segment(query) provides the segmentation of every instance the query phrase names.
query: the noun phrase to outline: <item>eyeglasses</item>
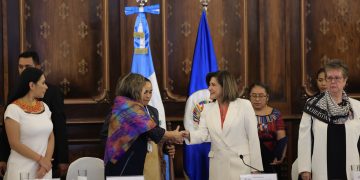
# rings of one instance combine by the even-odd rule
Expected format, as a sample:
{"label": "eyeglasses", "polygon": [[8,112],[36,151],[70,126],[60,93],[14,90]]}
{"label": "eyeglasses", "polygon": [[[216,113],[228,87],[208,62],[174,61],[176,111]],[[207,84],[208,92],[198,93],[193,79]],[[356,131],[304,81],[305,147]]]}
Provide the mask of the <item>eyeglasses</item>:
{"label": "eyeglasses", "polygon": [[267,97],[267,95],[262,93],[256,94],[258,93],[252,93],[251,95],[250,93],[250,98],[256,99],[257,98],[261,99]]}
{"label": "eyeglasses", "polygon": [[331,77],[333,76],[328,76],[327,78],[326,76],[326,81],[330,82],[334,82],[332,81],[337,82],[338,82],[343,79],[343,77],[337,76]]}

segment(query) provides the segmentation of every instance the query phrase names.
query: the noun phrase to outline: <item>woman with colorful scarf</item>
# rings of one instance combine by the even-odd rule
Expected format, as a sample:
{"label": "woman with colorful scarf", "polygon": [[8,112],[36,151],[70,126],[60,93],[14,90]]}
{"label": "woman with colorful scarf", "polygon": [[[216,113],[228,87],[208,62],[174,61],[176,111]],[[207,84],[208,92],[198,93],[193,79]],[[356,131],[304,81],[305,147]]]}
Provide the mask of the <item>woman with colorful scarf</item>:
{"label": "woman with colorful scarf", "polygon": [[143,175],[144,163],[147,151],[147,144],[149,138],[156,143],[160,142],[162,140],[170,140],[179,143],[183,142],[182,135],[178,130],[178,128],[174,131],[166,131],[156,124],[147,111],[141,100],[141,94],[146,83],[146,79],[142,76],[138,74],[130,73],[123,78],[118,80],[116,88],[116,96],[112,110],[112,113],[109,125],[109,129],[104,158],[105,165],[105,176],[112,176]]}
{"label": "woman with colorful scarf", "polygon": [[328,90],[311,98],[306,102],[299,129],[298,150],[298,170],[300,177],[304,180],[312,179],[316,180],[339,179],[351,179],[350,172],[350,166],[353,164],[360,164],[359,159],[358,147],[357,146],[360,134],[360,102],[354,99],[348,97],[344,90],[346,84],[348,79],[348,67],[339,60],[335,59],[328,62],[325,66],[327,89]]}

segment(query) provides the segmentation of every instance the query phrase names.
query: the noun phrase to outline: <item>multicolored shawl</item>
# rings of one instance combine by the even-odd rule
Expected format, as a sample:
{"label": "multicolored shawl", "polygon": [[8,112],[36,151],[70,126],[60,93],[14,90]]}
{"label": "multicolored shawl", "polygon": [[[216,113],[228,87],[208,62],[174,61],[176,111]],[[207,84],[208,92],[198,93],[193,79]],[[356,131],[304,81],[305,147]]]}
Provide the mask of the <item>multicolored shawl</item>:
{"label": "multicolored shawl", "polygon": [[157,126],[153,119],[146,112],[145,107],[140,103],[132,100],[126,97],[120,96],[115,98],[109,125],[108,137],[106,145],[104,159],[104,163],[106,164],[110,161],[115,164],[125,153],[131,146],[134,141],[143,133]]}

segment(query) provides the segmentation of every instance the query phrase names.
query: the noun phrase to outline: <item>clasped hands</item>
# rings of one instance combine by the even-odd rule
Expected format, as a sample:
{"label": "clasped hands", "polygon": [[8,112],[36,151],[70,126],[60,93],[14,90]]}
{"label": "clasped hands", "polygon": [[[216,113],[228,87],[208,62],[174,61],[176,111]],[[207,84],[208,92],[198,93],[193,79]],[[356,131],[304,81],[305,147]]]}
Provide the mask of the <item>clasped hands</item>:
{"label": "clasped hands", "polygon": [[184,138],[188,138],[189,140],[190,135],[189,131],[185,130],[179,131],[180,127],[181,126],[177,126],[177,128],[176,129],[172,131],[167,131],[170,133],[170,137],[168,141],[168,143],[175,144],[182,144],[184,140]]}
{"label": "clasped hands", "polygon": [[51,159],[50,159],[40,156],[40,159],[37,161],[39,165],[39,167],[36,173],[36,178],[43,178],[46,174],[48,172],[52,169]]}
{"label": "clasped hands", "polygon": [[[51,160],[45,158],[41,156],[37,162],[39,163],[39,167],[36,173],[36,178],[43,178],[46,174],[47,172],[51,170],[52,167]],[[7,162],[0,162],[0,177],[3,177],[5,173],[6,169]]]}

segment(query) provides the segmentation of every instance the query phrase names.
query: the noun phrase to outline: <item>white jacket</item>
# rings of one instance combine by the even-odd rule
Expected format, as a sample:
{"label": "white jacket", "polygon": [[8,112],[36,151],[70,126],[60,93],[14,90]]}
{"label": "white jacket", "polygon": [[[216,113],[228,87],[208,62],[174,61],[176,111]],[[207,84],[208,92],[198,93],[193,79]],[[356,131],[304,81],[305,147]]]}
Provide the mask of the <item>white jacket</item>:
{"label": "white jacket", "polygon": [[[303,113],[300,124],[299,132],[298,147],[298,174],[305,171],[312,172],[312,180],[327,180],[327,148],[327,124],[317,119],[313,118],[313,123],[314,145],[313,154],[311,158],[311,117],[308,113]],[[360,134],[360,102],[354,99],[350,98],[350,103],[354,113],[354,120],[348,120],[345,122],[346,136],[346,166],[347,178],[351,180],[350,171],[350,166],[353,164],[360,164],[359,159],[359,155],[358,151],[357,144]]]}
{"label": "white jacket", "polygon": [[211,143],[211,151],[209,152],[210,164],[209,176],[211,180],[238,180],[241,174],[248,174],[252,171],[249,167],[245,166],[239,156],[243,154],[245,163],[246,163],[260,170],[263,170],[260,147],[257,128],[257,121],[256,116],[251,104],[248,100],[238,98],[234,101],[230,102],[223,126],[221,130],[221,125],[219,105],[217,102],[208,104],[205,105],[202,112],[198,130],[190,132],[190,144],[196,144],[205,142],[210,135]]}

